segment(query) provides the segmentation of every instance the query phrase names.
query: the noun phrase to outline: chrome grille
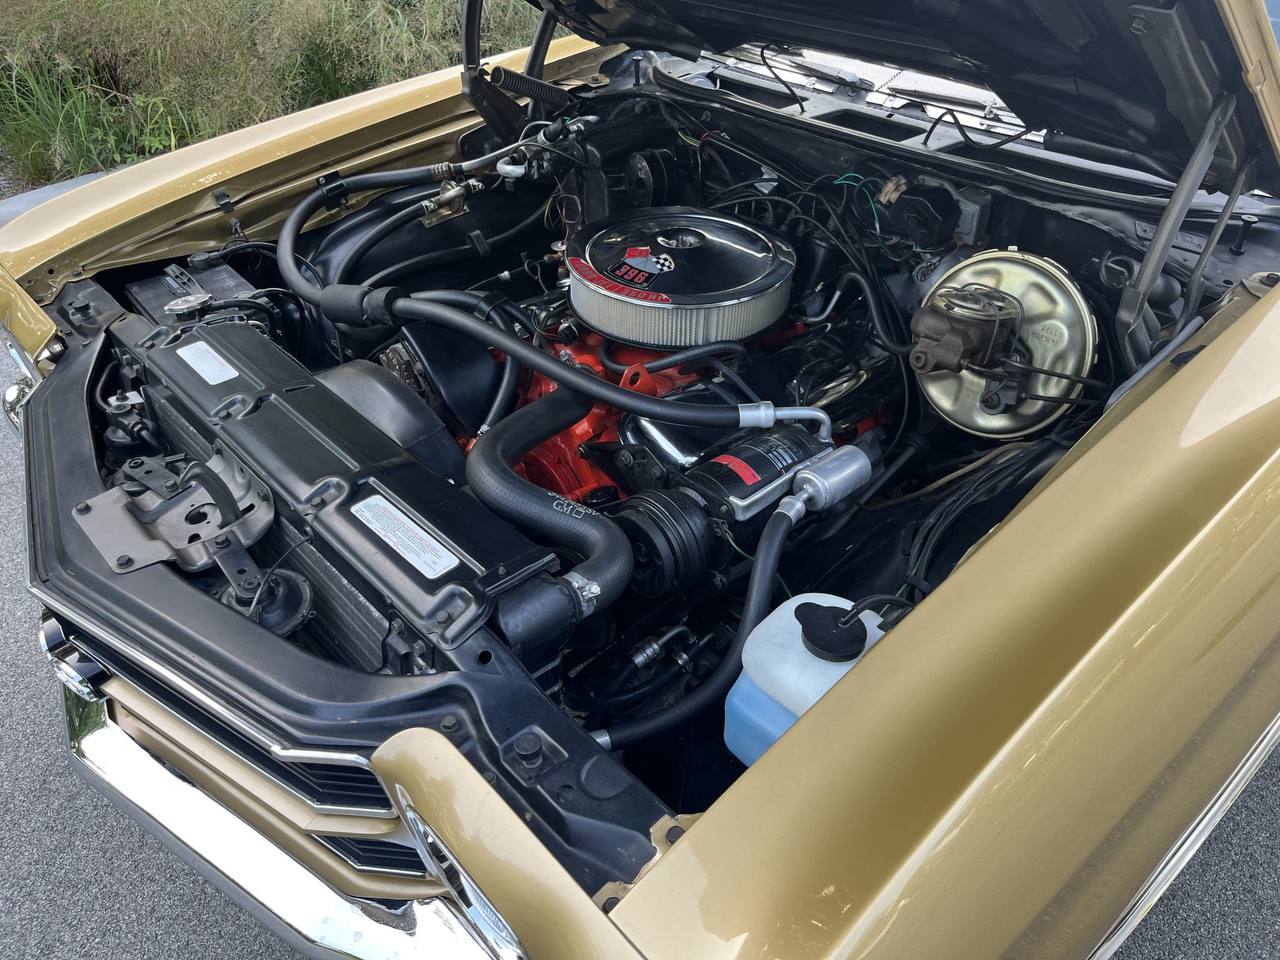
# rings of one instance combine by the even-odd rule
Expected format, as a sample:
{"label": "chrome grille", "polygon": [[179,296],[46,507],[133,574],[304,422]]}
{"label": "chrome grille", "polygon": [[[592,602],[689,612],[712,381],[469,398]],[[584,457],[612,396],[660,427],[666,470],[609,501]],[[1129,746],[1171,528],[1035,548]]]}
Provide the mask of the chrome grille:
{"label": "chrome grille", "polygon": [[362,870],[418,876],[425,876],[425,868],[419,855],[415,849],[395,842],[373,838],[328,836],[314,835],[317,840],[332,850],[357,869]]}

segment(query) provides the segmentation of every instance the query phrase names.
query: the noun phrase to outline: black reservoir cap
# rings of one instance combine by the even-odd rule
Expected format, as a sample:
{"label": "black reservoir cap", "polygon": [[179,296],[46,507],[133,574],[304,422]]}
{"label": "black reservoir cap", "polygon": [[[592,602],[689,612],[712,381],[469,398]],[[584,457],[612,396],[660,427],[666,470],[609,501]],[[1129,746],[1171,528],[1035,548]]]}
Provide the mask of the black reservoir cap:
{"label": "black reservoir cap", "polygon": [[803,644],[808,651],[818,658],[831,662],[846,662],[856,659],[865,650],[867,643],[867,628],[859,617],[845,623],[849,612],[846,608],[808,602],[797,605],[794,614],[801,627]]}

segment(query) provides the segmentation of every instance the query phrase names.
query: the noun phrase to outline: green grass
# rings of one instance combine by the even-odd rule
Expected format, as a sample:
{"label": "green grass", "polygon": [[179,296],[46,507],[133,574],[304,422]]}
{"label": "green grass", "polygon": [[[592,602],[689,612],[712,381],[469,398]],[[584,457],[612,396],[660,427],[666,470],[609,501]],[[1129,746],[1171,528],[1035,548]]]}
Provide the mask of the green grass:
{"label": "green grass", "polygon": [[198,138],[200,133],[165,98],[140,95],[126,96],[100,85],[90,73],[57,64],[50,59],[8,58],[0,89],[0,143],[24,182],[39,183],[117,166],[132,159],[164,151]]}
{"label": "green grass", "polygon": [[[380,85],[459,63],[460,0],[208,0],[195,5],[186,0],[6,0],[6,16],[0,19],[0,148],[24,180],[34,185],[115,165]],[[522,0],[487,0],[485,31],[486,55],[527,44],[538,12]]]}

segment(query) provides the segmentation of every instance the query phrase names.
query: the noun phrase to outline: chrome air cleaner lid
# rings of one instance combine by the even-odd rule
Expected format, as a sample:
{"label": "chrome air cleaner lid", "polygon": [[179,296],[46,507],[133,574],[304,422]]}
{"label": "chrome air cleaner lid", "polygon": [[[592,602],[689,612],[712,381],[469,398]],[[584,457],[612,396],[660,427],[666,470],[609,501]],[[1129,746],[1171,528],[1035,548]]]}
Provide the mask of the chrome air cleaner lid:
{"label": "chrome air cleaner lid", "polygon": [[680,348],[720,340],[740,340],[756,334],[776,321],[787,307],[795,264],[794,250],[781,239],[736,218],[683,206],[633,211],[579,231],[568,249],[571,305],[586,324],[601,334],[625,342],[661,348]]}

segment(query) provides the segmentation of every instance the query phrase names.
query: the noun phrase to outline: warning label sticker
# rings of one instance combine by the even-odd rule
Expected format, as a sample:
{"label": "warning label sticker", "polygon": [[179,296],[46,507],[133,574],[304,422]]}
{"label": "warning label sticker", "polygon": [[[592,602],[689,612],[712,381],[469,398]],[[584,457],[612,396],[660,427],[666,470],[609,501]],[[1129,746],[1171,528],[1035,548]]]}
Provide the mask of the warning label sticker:
{"label": "warning label sticker", "polygon": [[178,348],[176,352],[205,382],[211,385],[217,385],[236,378],[240,373],[208,344],[202,341],[196,341]]}
{"label": "warning label sticker", "polygon": [[375,494],[354,505],[350,511],[391,548],[428,579],[438,579],[459,564],[459,558],[433,536],[412,520],[401,510],[381,495]]}

